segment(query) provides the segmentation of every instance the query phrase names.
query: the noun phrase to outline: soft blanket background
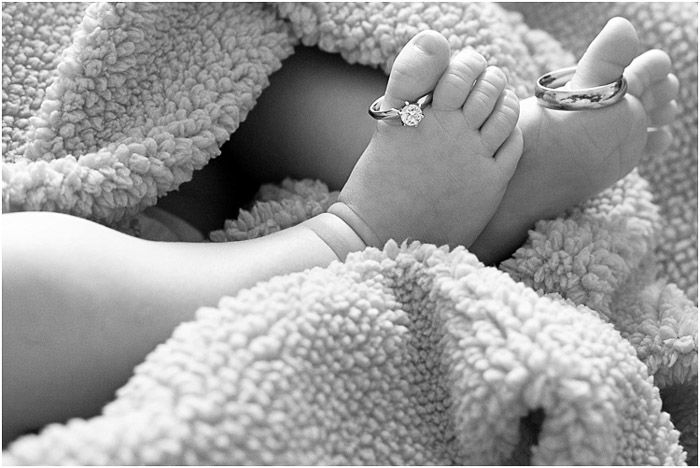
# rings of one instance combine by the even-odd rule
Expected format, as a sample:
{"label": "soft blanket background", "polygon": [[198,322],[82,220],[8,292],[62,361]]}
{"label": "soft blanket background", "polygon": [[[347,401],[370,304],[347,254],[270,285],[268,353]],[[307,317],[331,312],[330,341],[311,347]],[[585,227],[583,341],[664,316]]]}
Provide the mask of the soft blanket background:
{"label": "soft blanket background", "polygon": [[[401,47],[420,29],[433,28],[447,35],[454,50],[472,46],[506,71],[521,98],[532,93],[531,84],[544,70],[571,64],[608,18],[619,13],[633,21],[644,43],[669,51],[681,83],[682,116],[674,126],[675,142],[670,152],[648,160],[615,186],[558,219],[539,223],[526,244],[498,269],[484,267],[464,249],[446,250],[419,244],[370,249],[329,267],[277,278],[221,301],[217,309],[200,309],[195,321],[178,326],[172,338],[154,351],[99,417],[51,426],[37,436],[23,437],[4,454],[5,463],[494,463],[677,464],[685,460],[677,436],[695,464],[697,437],[697,14],[695,4],[516,5],[523,17],[491,4],[30,4],[3,4],[3,210],[58,210],[125,229],[138,220],[138,213],[187,180],[210,160],[250,111],[273,73],[299,42],[341,54],[347,61],[388,69]],[[287,181],[279,187],[264,187],[255,205],[211,235],[215,241],[255,237],[296,223],[323,210],[334,198],[321,181]],[[560,41],[527,25],[546,28]]]}

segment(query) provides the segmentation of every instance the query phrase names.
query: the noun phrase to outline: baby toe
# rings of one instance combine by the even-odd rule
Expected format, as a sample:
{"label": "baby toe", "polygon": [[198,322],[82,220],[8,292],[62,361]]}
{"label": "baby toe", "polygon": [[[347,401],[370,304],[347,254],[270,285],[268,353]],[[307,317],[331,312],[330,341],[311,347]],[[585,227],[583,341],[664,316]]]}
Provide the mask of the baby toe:
{"label": "baby toe", "polygon": [[393,64],[388,81],[384,100],[381,107],[383,111],[393,107],[401,107],[405,101],[413,101],[434,89],[438,80],[449,64],[449,44],[444,36],[437,32],[428,30],[421,32],[412,38],[401,51]]}
{"label": "baby toe", "polygon": [[645,52],[634,59],[629,66],[625,69],[624,74],[628,82],[629,90],[630,94],[639,97],[643,96],[644,92],[654,83],[666,77],[671,71],[671,58],[664,52],[656,49]]}
{"label": "baby toe", "polygon": [[649,112],[649,125],[653,127],[659,127],[670,124],[674,121],[676,116],[678,113],[678,105],[674,99],[666,104]]}
{"label": "baby toe", "polygon": [[488,66],[477,80],[470,92],[463,107],[463,112],[468,125],[471,129],[478,129],[482,127],[493,111],[502,94],[507,82],[506,77],[502,70],[494,66]]}
{"label": "baby toe", "polygon": [[668,128],[655,128],[647,131],[647,141],[643,152],[648,155],[658,155],[663,153],[668,149],[672,142],[672,136]]}
{"label": "baby toe", "polygon": [[590,44],[578,64],[574,75],[571,80],[570,85],[572,89],[592,87],[603,85],[615,80],[622,74],[624,69],[629,65],[637,54],[639,43],[636,31],[630,22],[624,18],[616,17],[610,20]]}
{"label": "baby toe", "polygon": [[494,157],[497,164],[501,168],[501,173],[508,181],[513,176],[523,152],[523,137],[522,132],[519,127],[515,126],[513,130],[495,153]]}
{"label": "baby toe", "polygon": [[435,89],[433,97],[433,108],[437,110],[445,110],[452,111],[462,108],[474,84],[477,79],[485,69],[487,65],[486,59],[479,53],[471,49],[464,49],[457,54],[451,61],[447,69],[440,79]]}
{"label": "baby toe", "polygon": [[642,103],[647,112],[651,111],[665,105],[669,102],[677,97],[679,89],[679,82],[677,77],[673,74],[669,74],[664,78],[650,85],[641,98]]}
{"label": "baby toe", "polygon": [[481,127],[480,131],[482,143],[491,156],[493,155],[512,133],[517,123],[519,115],[519,101],[512,89],[506,89],[501,95],[497,102],[491,114],[487,118]]}

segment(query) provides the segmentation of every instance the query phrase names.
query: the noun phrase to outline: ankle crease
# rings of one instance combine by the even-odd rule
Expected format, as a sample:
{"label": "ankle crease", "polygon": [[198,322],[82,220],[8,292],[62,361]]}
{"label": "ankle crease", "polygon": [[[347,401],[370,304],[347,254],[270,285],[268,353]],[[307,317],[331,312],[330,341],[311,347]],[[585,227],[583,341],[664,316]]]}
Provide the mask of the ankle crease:
{"label": "ankle crease", "polygon": [[327,213],[332,214],[341,219],[347,226],[353,230],[358,237],[362,240],[365,245],[381,248],[384,244],[380,239],[364,220],[353,210],[345,203],[341,202],[336,202],[327,209]]}
{"label": "ankle crease", "polygon": [[352,228],[341,218],[331,213],[323,213],[300,224],[312,230],[333,252],[340,261],[344,262],[348,254],[352,252],[364,250],[367,246]]}

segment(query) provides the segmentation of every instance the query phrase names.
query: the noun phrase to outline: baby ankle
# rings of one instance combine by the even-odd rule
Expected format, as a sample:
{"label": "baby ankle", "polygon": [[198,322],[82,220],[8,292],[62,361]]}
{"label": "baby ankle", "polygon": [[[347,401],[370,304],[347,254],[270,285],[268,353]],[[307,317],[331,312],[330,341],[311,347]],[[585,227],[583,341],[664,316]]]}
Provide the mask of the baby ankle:
{"label": "baby ankle", "polygon": [[367,246],[360,236],[340,217],[332,213],[327,212],[320,214],[300,224],[310,229],[330,248],[341,262],[345,261],[348,253],[364,250]]}
{"label": "baby ankle", "polygon": [[344,222],[366,246],[371,246],[381,248],[384,244],[368,224],[346,203],[340,201],[333,204],[327,209],[327,213],[333,214]]}

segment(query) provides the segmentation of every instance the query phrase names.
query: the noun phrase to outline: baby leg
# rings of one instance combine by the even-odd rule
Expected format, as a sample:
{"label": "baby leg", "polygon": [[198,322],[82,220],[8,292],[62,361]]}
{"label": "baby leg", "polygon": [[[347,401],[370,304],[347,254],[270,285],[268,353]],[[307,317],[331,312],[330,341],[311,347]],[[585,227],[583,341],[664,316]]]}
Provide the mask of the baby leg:
{"label": "baby leg", "polygon": [[[3,215],[3,403],[3,440],[5,444],[23,432],[72,417],[95,415],[150,350],[169,336],[176,325],[192,318],[197,307],[217,304],[218,299],[276,275],[327,265],[339,254],[325,240],[337,240],[347,252],[366,246],[354,233],[373,232],[379,246],[390,238],[421,237],[439,243],[468,243],[479,233],[499,203],[522,149],[519,131],[514,131],[517,118],[517,102],[511,92],[503,92],[504,76],[491,68],[479,80],[492,86],[482,97],[470,92],[469,86],[480,73],[486,61],[475,54],[460,54],[450,64],[447,40],[435,33],[420,34],[397,60],[397,65],[387,88],[387,106],[404,99],[411,100],[435,88],[435,102],[419,128],[401,128],[380,121],[376,133],[346,185],[334,210],[313,219],[327,237],[323,237],[308,223],[251,241],[224,243],[173,243],[142,241],[79,218],[53,213],[16,213]],[[407,73],[416,75],[417,80],[406,80]],[[444,192],[432,190],[439,184]]]}
{"label": "baby leg", "polygon": [[22,432],[40,427],[49,422],[65,421],[69,416],[86,416],[96,414],[104,403],[112,398],[114,390],[125,383],[133,367],[158,343],[164,340],[176,324],[192,317],[198,299],[160,294],[172,278],[160,266],[161,256],[147,248],[151,243],[127,236],[92,222],[62,214],[26,212],[3,215],[2,267],[3,271],[3,446]]}
{"label": "baby leg", "polygon": [[114,397],[114,391],[126,382],[134,367],[158,344],[167,339],[178,324],[193,319],[197,307],[215,305],[220,298],[276,275],[326,265],[337,257],[309,229],[297,228],[291,236],[284,232],[249,241],[230,243],[199,243],[153,242],[131,237],[86,220],[62,214],[41,212],[3,214],[2,268],[3,272],[3,445],[22,433],[52,422],[64,422],[70,417],[85,417],[97,414],[102,406]]}
{"label": "baby leg", "polygon": [[[670,72],[670,60],[662,51],[650,51],[634,59],[639,45],[633,29],[627,21],[617,18],[604,30],[581,62],[573,85],[581,87],[613,82],[624,69],[630,86],[628,96],[623,102],[605,109],[572,112],[544,109],[532,98],[522,101],[519,125],[523,134],[525,151],[501,204],[491,222],[470,249],[484,262],[493,263],[505,258],[521,244],[536,221],[554,216],[609,186],[632,169],[643,153],[663,152],[671,140],[666,126],[673,119],[678,82]],[[261,181],[281,180],[285,176],[319,178],[335,189],[342,187],[350,171],[372,133],[372,126],[366,114],[366,107],[380,94],[385,79],[380,71],[346,64],[339,56],[300,47],[282,69],[271,77],[271,84],[248,119],[232,137],[243,151],[231,156],[240,157],[249,174],[257,174]]]}

